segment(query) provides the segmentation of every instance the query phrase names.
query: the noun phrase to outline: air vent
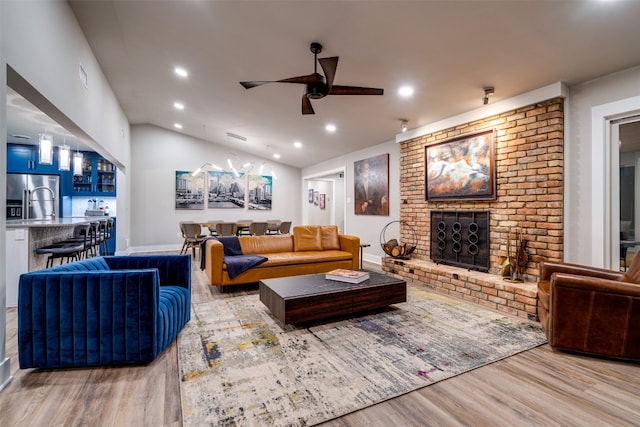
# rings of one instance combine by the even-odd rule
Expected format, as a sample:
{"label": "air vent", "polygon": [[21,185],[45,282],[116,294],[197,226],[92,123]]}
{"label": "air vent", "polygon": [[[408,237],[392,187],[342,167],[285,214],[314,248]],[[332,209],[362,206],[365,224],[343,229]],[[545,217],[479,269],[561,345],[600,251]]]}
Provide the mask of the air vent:
{"label": "air vent", "polygon": [[16,139],[30,140],[31,138],[31,137],[27,135],[17,134],[11,134],[10,136]]}

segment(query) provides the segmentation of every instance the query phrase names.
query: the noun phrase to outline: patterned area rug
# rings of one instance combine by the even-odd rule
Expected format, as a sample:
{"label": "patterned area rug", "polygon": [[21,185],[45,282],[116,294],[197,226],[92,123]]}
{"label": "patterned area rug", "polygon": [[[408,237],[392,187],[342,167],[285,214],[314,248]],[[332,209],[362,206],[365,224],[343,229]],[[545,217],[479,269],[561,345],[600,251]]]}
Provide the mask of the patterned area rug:
{"label": "patterned area rug", "polygon": [[505,317],[498,313],[440,295],[408,286],[408,302],[358,317],[303,327],[283,326],[272,317],[257,295],[236,296],[193,305],[192,320],[180,334],[178,342],[184,426],[221,425],[248,425],[303,426],[316,424],[403,394],[540,345],[546,342],[542,328],[534,324]]}

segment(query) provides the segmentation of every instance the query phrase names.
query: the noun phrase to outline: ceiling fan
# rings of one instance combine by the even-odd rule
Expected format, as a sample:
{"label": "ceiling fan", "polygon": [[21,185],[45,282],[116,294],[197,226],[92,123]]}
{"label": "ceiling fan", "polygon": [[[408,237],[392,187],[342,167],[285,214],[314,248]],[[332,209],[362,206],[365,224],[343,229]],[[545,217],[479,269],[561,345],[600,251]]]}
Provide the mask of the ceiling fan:
{"label": "ceiling fan", "polygon": [[[239,82],[242,86],[248,89],[270,83],[289,83],[304,84],[305,88],[302,98],[302,115],[315,114],[311,103],[311,99],[321,99],[328,95],[383,95],[383,89],[349,86],[333,85],[335,75],[339,57],[331,57],[318,59],[317,56],[322,50],[322,44],[315,42],[310,44],[310,49],[314,56],[314,73],[307,75],[282,79],[275,81],[255,81]],[[319,62],[324,72],[324,76],[317,72],[317,63]]]}

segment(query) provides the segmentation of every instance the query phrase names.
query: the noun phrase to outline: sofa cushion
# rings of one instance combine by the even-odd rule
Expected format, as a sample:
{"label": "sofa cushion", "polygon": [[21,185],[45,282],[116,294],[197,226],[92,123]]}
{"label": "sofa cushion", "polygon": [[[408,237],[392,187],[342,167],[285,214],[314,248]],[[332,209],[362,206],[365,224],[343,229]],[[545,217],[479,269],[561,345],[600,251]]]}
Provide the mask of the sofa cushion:
{"label": "sofa cushion", "polygon": [[311,251],[297,252],[281,253],[265,254],[263,255],[269,259],[266,262],[255,267],[256,269],[267,268],[275,266],[297,265],[302,264],[339,261],[346,260],[350,260],[353,256],[348,252],[331,250],[329,251]]}
{"label": "sofa cushion", "polygon": [[338,233],[338,227],[335,225],[328,226],[321,226],[322,250],[340,250],[340,243]]}
{"label": "sofa cushion", "polygon": [[318,226],[296,226],[293,233],[294,245],[294,251],[298,252],[303,251],[323,251],[321,232],[321,228]]}
{"label": "sofa cushion", "polygon": [[240,236],[239,239],[243,254],[259,254],[285,252],[291,252],[294,250],[293,245],[293,239],[291,235],[265,235],[263,236]]}

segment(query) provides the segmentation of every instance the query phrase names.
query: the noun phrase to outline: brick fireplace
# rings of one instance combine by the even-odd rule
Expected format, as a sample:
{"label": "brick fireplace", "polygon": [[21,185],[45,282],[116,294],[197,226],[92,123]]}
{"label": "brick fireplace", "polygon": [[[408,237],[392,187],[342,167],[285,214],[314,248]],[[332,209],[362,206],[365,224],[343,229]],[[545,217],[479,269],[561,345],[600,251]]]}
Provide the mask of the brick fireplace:
{"label": "brick fireplace", "polygon": [[[411,260],[400,261],[389,258],[383,259],[383,270],[410,279],[423,281],[437,290],[522,317],[535,318],[535,282],[537,278],[539,260],[561,261],[563,257],[563,185],[564,99],[556,98],[411,139],[400,144],[400,220],[412,224],[418,243]],[[496,200],[427,201],[425,195],[425,146],[490,129],[495,131],[496,142],[495,146]],[[432,261],[432,239],[435,232],[430,211],[487,211],[489,219],[488,246],[488,264],[485,273],[448,265],[439,265]],[[507,237],[516,228],[520,228],[527,243],[529,258],[524,274],[525,283],[520,284],[506,283],[498,273],[507,255]],[[400,228],[402,239],[409,239],[408,232]]]}

